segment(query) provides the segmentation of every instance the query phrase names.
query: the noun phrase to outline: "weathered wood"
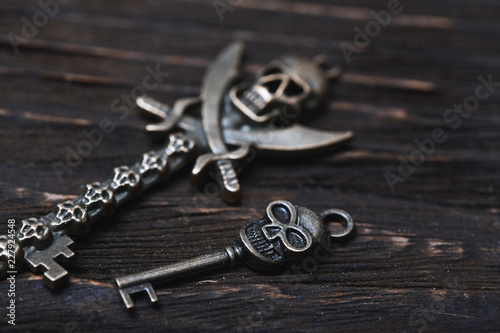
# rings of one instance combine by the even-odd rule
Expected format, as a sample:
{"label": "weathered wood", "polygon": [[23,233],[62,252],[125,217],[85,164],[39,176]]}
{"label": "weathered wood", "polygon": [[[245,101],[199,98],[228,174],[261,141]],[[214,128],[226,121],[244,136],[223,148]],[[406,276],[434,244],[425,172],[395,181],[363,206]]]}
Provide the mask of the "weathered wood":
{"label": "weathered wood", "polygon": [[[8,220],[45,215],[61,200],[78,195],[85,183],[106,178],[116,165],[133,163],[141,153],[159,145],[142,131],[147,122],[135,108],[125,118],[112,111],[112,103],[141,83],[148,66],[170,73],[151,95],[167,103],[199,93],[202,76],[214,55],[231,40],[239,39],[247,43],[246,70],[250,72],[283,53],[296,53],[311,57],[322,52],[344,67],[344,75],[331,89],[331,99],[324,113],[308,121],[311,126],[331,130],[353,130],[357,136],[349,148],[336,154],[297,160],[283,160],[260,157],[250,164],[241,180],[243,199],[239,206],[227,206],[220,199],[190,188],[187,169],[120,211],[118,215],[94,225],[91,234],[76,239],[76,260],[69,266],[72,283],[61,291],[51,292],[42,283],[41,276],[25,271],[16,276],[16,327],[6,325],[8,282],[0,282],[1,328],[16,331],[66,332],[111,331],[281,331],[446,331],[497,330],[500,325],[500,219],[500,148],[499,87],[455,130],[443,118],[446,110],[474,95],[479,76],[500,81],[500,45],[498,41],[500,5],[495,1],[464,2],[450,1],[401,1],[404,9],[347,63],[339,46],[340,42],[353,43],[356,26],[363,29],[372,18],[370,11],[387,9],[387,2],[341,0],[305,2],[273,0],[244,0],[220,21],[211,1],[123,1],[119,3],[96,1],[70,1],[15,54],[6,34],[22,34],[23,17],[31,18],[40,8],[35,1],[3,0],[0,12],[0,205],[0,235],[6,232]],[[224,269],[193,277],[159,289],[160,305],[152,306],[144,296],[137,299],[135,312],[126,310],[112,281],[114,277],[205,253],[232,243],[242,223],[261,216],[269,200],[286,199],[319,211],[336,206],[349,212],[357,224],[357,235],[349,243],[336,247],[333,256],[310,275],[265,275],[244,267]],[[67,146],[74,149],[84,137],[81,131],[97,128],[104,117],[112,120],[116,127],[78,166],[58,179],[51,163],[65,159]],[[401,157],[407,160],[417,147],[414,141],[430,139],[435,128],[442,128],[448,137],[405,181],[391,189],[385,178],[386,171],[397,175]]]}

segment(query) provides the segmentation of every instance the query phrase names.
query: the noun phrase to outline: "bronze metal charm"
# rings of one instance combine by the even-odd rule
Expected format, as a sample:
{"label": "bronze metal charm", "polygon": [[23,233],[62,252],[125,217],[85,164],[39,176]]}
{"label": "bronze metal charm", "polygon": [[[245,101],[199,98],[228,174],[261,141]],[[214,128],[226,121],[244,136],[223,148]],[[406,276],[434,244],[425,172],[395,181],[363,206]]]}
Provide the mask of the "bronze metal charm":
{"label": "bronze metal charm", "polygon": [[[54,211],[40,218],[30,218],[23,220],[16,236],[15,251],[7,251],[9,237],[0,235],[0,277],[5,275],[7,271],[17,269],[24,261],[34,272],[44,272],[44,283],[51,288],[57,288],[68,280],[68,272],[55,261],[59,259],[68,260],[75,255],[68,247],[74,242],[70,237],[85,234],[95,220],[112,215],[116,208],[125,202],[140,195],[144,190],[167,179],[170,174],[197,158],[191,174],[194,185],[201,184],[211,168],[219,176],[223,200],[232,203],[240,199],[240,187],[237,176],[241,161],[253,152],[275,155],[295,155],[323,151],[347,143],[353,136],[352,132],[333,132],[321,131],[302,126],[298,122],[320,108],[326,99],[328,79],[340,75],[337,68],[325,72],[321,67],[321,59],[311,60],[289,56],[272,62],[261,70],[251,83],[243,81],[239,67],[244,49],[243,43],[233,43],[223,50],[208,70],[202,85],[200,97],[178,99],[172,108],[149,98],[139,98],[136,103],[149,114],[160,118],[160,122],[146,126],[146,131],[169,138],[163,149],[146,153],[134,165],[116,167],[108,181],[89,183],[80,196],[57,205]],[[185,114],[186,108],[201,106],[201,119]],[[15,267],[7,264],[13,252],[18,259]],[[276,237],[283,237],[281,232]]]}
{"label": "bronze metal charm", "polygon": [[[313,114],[325,103],[329,79],[337,78],[341,71],[337,67],[326,72],[320,65],[325,60],[320,57],[314,60],[289,56],[273,61],[262,68],[252,82],[241,82],[242,73],[239,69],[245,45],[237,42],[230,45],[217,57],[204,78],[200,97],[178,99],[172,109],[150,98],[139,98],[137,102],[140,107],[150,114],[161,119],[160,123],[148,125],[145,129],[156,134],[167,133],[176,127],[186,131],[186,135],[195,143],[195,149],[198,157],[192,171],[193,185],[200,185],[211,167],[219,175],[222,191],[222,197],[226,202],[233,203],[240,199],[240,189],[236,169],[254,147],[259,153],[273,155],[299,155],[322,152],[347,143],[353,136],[352,132],[333,132],[321,131],[300,125],[299,121]],[[196,105],[201,105],[201,120],[183,113],[187,108]]]}
{"label": "bronze metal charm", "polygon": [[[241,229],[235,244],[215,253],[201,256],[159,268],[118,278],[116,280],[121,295],[127,308],[133,308],[134,304],[130,295],[137,292],[146,291],[152,302],[157,302],[158,298],[153,288],[152,283],[164,282],[227,265],[234,265],[242,263],[259,270],[273,271],[290,267],[312,256],[314,251],[320,246],[326,249],[330,248],[330,239],[342,240],[351,234],[354,228],[354,224],[351,216],[342,210],[334,209],[328,210],[319,215],[307,208],[294,205],[287,201],[280,200],[270,203],[262,219],[250,222]],[[339,233],[330,233],[325,226],[327,218],[336,218],[345,225],[345,229]]]}

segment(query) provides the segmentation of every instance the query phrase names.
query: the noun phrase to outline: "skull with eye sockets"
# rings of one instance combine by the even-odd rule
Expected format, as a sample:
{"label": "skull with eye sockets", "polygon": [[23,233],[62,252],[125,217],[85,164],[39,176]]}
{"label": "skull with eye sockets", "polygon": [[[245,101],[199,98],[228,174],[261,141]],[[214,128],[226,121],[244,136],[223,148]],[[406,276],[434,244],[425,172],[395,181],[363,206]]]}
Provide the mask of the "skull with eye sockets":
{"label": "skull with eye sockets", "polygon": [[47,247],[52,243],[53,239],[53,235],[49,228],[42,222],[35,218],[29,218],[21,221],[21,226],[18,232],[16,237],[17,241],[20,245],[24,247],[33,245],[37,250],[41,250]]}
{"label": "skull with eye sockets", "polygon": [[80,205],[76,205],[73,201],[69,200],[61,204],[58,204],[54,212],[55,216],[53,220],[49,224],[50,228],[56,231],[63,230],[70,235],[81,235],[88,232],[89,226],[86,212]]}
{"label": "skull with eye sockets", "polygon": [[306,114],[319,108],[325,102],[328,82],[327,75],[317,62],[303,58],[291,56],[286,56],[268,64],[259,72],[253,84],[249,85],[242,83],[231,88],[229,94],[230,99],[234,106],[242,112],[251,122],[258,123],[266,122],[281,115],[285,115],[287,119],[297,121]]}
{"label": "skull with eye sockets", "polygon": [[22,259],[24,254],[23,248],[16,242],[15,242],[6,235],[0,235],[0,279],[7,274],[7,271],[14,271],[20,269],[23,263]]}
{"label": "skull with eye sockets", "polygon": [[321,218],[315,213],[309,209],[304,207],[296,206],[287,201],[276,201],[269,204],[263,219],[249,223],[241,229],[238,239],[238,243],[242,247],[246,262],[251,266],[258,269],[275,270],[288,266],[309,256],[318,243],[328,244],[329,240],[325,226]]}

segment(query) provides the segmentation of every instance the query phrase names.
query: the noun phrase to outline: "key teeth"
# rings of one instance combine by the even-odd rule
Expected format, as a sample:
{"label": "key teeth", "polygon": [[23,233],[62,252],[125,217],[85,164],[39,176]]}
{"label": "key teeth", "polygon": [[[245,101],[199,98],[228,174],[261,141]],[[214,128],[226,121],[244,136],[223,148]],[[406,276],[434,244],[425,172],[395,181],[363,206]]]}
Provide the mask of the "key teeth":
{"label": "key teeth", "polygon": [[130,295],[127,290],[119,289],[120,295],[121,295],[126,307],[126,308],[130,309],[134,307],[134,304],[130,296]]}
{"label": "key teeth", "polygon": [[148,283],[145,289],[148,294],[150,298],[151,302],[157,302],[158,300],[157,294],[155,292],[150,283]]}
{"label": "key teeth", "polygon": [[130,295],[141,291],[146,291],[150,298],[151,302],[157,302],[158,300],[157,294],[155,292],[151,284],[152,283],[143,283],[141,284],[127,287],[123,288],[119,288],[120,295],[121,295],[126,307],[129,309],[134,308],[134,303],[132,300]]}

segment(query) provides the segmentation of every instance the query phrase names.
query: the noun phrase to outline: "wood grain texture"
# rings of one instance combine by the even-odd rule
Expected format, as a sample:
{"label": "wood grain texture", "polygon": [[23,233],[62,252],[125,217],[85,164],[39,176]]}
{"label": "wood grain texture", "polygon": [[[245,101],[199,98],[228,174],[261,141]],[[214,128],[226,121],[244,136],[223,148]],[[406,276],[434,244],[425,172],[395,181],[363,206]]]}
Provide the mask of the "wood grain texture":
{"label": "wood grain texture", "polygon": [[[17,275],[17,326],[6,325],[7,283],[0,281],[0,329],[14,332],[233,331],[245,332],[406,331],[496,331],[500,325],[500,136],[499,87],[455,130],[442,118],[446,111],[475,93],[479,75],[500,82],[500,4],[496,1],[401,1],[404,9],[347,63],[339,46],[340,42],[353,43],[356,25],[362,29],[371,20],[370,11],[386,9],[386,1],[348,0],[324,1],[244,0],[220,21],[211,1],[70,1],[15,54],[7,36],[11,32],[22,35],[23,17],[30,19],[40,8],[36,1],[3,0],[0,9],[0,222],[7,231],[7,220],[45,215],[60,201],[80,194],[83,184],[107,178],[115,166],[133,163],[139,155],[159,145],[144,133],[145,120],[135,108],[123,119],[111,110],[113,102],[142,83],[148,66],[170,73],[150,95],[171,104],[178,98],[198,95],[202,76],[211,60],[223,46],[236,39],[246,42],[245,70],[250,72],[285,52],[312,56],[322,53],[343,66],[344,75],[331,89],[330,103],[319,117],[309,120],[308,125],[327,130],[353,130],[357,136],[349,148],[336,154],[297,160],[258,157],[242,176],[243,200],[238,206],[227,206],[217,197],[189,188],[188,169],[121,209],[117,215],[94,225],[91,233],[75,241],[76,260],[68,267],[72,283],[56,293],[45,288],[40,276],[26,271]],[[159,288],[160,305],[152,306],[144,295],[136,298],[136,310],[127,312],[112,281],[116,276],[139,271],[222,248],[232,243],[242,223],[261,216],[268,202],[283,198],[318,211],[334,207],[349,211],[357,224],[357,235],[348,243],[336,247],[332,257],[311,274],[283,275],[262,274],[243,267],[216,270]],[[74,149],[84,138],[82,131],[97,128],[102,118],[110,118],[117,127],[60,181],[53,170],[52,162],[65,159],[67,146]],[[443,128],[448,138],[403,182],[390,189],[384,173],[397,174],[401,156],[407,159],[417,147],[414,141],[428,139],[435,128]]]}

